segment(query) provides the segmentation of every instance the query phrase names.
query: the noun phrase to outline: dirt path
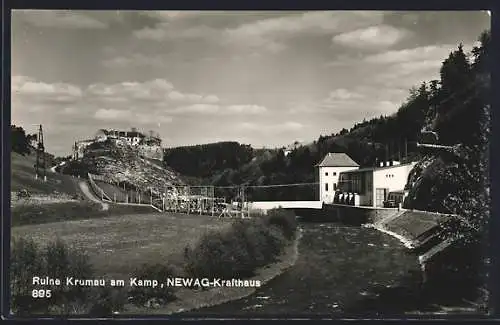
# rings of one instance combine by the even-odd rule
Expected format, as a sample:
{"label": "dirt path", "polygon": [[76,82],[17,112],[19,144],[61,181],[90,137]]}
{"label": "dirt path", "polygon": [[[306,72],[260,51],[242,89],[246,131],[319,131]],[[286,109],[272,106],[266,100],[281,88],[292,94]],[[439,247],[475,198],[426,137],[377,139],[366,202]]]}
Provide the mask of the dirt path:
{"label": "dirt path", "polygon": [[86,182],[81,181],[80,183],[79,181],[79,186],[84,195],[90,200],[94,202],[98,203],[102,205],[102,210],[106,211],[107,210],[109,209],[109,204],[105,203],[101,201],[92,194]]}

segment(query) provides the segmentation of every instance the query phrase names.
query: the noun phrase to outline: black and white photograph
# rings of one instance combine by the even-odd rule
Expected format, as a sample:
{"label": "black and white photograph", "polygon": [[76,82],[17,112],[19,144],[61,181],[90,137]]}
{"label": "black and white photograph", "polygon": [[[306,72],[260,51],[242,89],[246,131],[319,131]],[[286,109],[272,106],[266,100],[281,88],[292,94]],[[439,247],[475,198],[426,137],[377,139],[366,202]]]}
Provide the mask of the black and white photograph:
{"label": "black and white photograph", "polygon": [[487,11],[352,11],[37,10],[17,9],[11,11],[11,170],[10,313],[12,317],[129,318],[140,316],[206,318],[372,318],[447,317],[451,315],[490,316],[489,236],[490,200],[489,154],[491,89],[491,13]]}

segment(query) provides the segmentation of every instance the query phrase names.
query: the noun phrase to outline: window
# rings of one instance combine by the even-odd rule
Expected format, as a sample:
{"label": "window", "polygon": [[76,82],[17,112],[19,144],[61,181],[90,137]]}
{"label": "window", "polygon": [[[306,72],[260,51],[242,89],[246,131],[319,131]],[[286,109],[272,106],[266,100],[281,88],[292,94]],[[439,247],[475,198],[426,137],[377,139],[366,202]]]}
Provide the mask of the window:
{"label": "window", "polygon": [[325,183],[325,191],[328,191],[328,183]]}
{"label": "window", "polygon": [[325,172],[325,176],[328,176],[328,172]]}
{"label": "window", "polygon": [[337,184],[335,183],[333,183],[333,188],[335,192],[337,188]]}
{"label": "window", "polygon": [[335,172],[333,172],[333,176],[336,176],[337,173]]}

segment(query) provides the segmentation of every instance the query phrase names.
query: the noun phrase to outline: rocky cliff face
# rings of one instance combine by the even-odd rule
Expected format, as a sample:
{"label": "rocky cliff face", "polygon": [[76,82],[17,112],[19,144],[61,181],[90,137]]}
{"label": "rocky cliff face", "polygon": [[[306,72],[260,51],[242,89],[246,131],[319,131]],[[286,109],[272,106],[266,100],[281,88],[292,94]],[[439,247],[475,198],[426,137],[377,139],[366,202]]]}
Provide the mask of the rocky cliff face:
{"label": "rocky cliff face", "polygon": [[127,145],[117,146],[109,142],[104,144],[89,146],[83,159],[87,165],[93,166],[89,171],[94,174],[101,175],[111,183],[127,183],[133,186],[144,189],[151,188],[160,191],[170,186],[175,186],[184,185],[184,183],[180,178],[178,173],[168,167],[153,163],[144,158],[142,158],[138,149]]}

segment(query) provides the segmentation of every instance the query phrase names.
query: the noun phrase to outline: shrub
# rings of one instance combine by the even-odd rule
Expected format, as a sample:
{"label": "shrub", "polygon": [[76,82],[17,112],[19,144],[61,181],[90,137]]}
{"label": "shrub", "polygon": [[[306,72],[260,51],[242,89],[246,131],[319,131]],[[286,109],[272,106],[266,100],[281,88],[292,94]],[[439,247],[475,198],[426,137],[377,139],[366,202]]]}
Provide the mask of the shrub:
{"label": "shrub", "polygon": [[92,299],[93,303],[87,308],[88,312],[91,316],[97,317],[101,317],[108,316],[112,314],[116,311],[121,311],[127,301],[128,296],[128,292],[125,288],[115,287],[100,287],[93,290],[93,297]]}
{"label": "shrub", "polygon": [[216,231],[212,231],[202,236],[195,248],[186,250],[186,265],[185,269],[188,274],[194,277],[205,277],[209,278],[220,277],[227,278],[231,276],[232,272],[228,265],[231,263],[227,245],[225,247],[224,237],[224,233]]}
{"label": "shrub", "polygon": [[259,220],[256,220],[252,222],[245,220],[237,220],[233,225],[233,229],[236,237],[240,238],[245,244],[245,248],[248,253],[251,265],[259,267],[265,265],[268,260],[265,253],[266,247],[265,226],[263,222]]}
{"label": "shrub", "polygon": [[[160,285],[156,288],[148,287],[135,287],[129,292],[134,304],[142,306],[151,301],[155,301],[160,305],[175,299],[174,290],[172,287],[167,287],[161,288]],[[174,277],[173,269],[167,266],[160,264],[145,264],[134,272],[135,276],[139,279],[157,280],[159,283],[166,282],[167,278],[171,278]]]}
{"label": "shrub", "polygon": [[294,215],[279,211],[269,217],[256,218],[251,220],[236,220],[229,229],[222,231],[213,231],[204,235],[193,248],[187,247],[185,251],[185,272],[194,277],[222,278],[227,279],[248,277],[253,275],[256,269],[275,261],[276,257],[282,253],[289,239],[293,237],[295,232]]}
{"label": "shrub", "polygon": [[276,257],[282,253],[287,243],[287,241],[283,234],[283,232],[278,228],[274,226],[271,226],[266,229],[265,235],[266,241],[266,248],[267,258],[269,262],[274,262]]}
{"label": "shrub", "polygon": [[40,275],[44,273],[44,264],[41,258],[42,253],[33,240],[21,238],[13,242],[11,248],[10,278],[11,286],[11,310],[16,314],[26,314],[33,311],[46,311],[50,304],[50,300],[46,299],[33,299],[31,293],[33,289],[32,282],[33,275]]}
{"label": "shrub", "polygon": [[[63,241],[57,239],[46,247],[42,257],[46,264],[46,270],[45,274],[51,278],[57,278],[63,281],[67,277],[73,277],[79,279],[93,278],[93,271],[88,256],[74,249],[69,248]],[[85,301],[90,295],[90,288],[78,286],[61,286],[63,287],[54,288],[51,300],[56,304],[66,305],[73,301]]]}
{"label": "shrub", "polygon": [[279,209],[270,209],[265,217],[266,222],[270,225],[275,226],[281,229],[285,238],[291,240],[289,239],[293,239],[296,233],[297,225],[296,217],[294,213],[288,210],[283,209],[279,208]]}
{"label": "shrub", "polygon": [[73,313],[77,306],[83,306],[90,300],[90,289],[78,286],[72,287],[63,285],[59,286],[43,286],[44,289],[51,290],[52,297],[48,299],[38,299],[32,298],[32,290],[42,288],[34,286],[32,282],[34,276],[54,278],[60,279],[64,283],[66,276],[72,276],[76,278],[92,278],[93,272],[87,256],[69,247],[59,240],[48,244],[46,248],[42,249],[31,239],[20,238],[13,242],[11,250],[11,308],[14,313],[21,314],[54,311],[63,314]]}

